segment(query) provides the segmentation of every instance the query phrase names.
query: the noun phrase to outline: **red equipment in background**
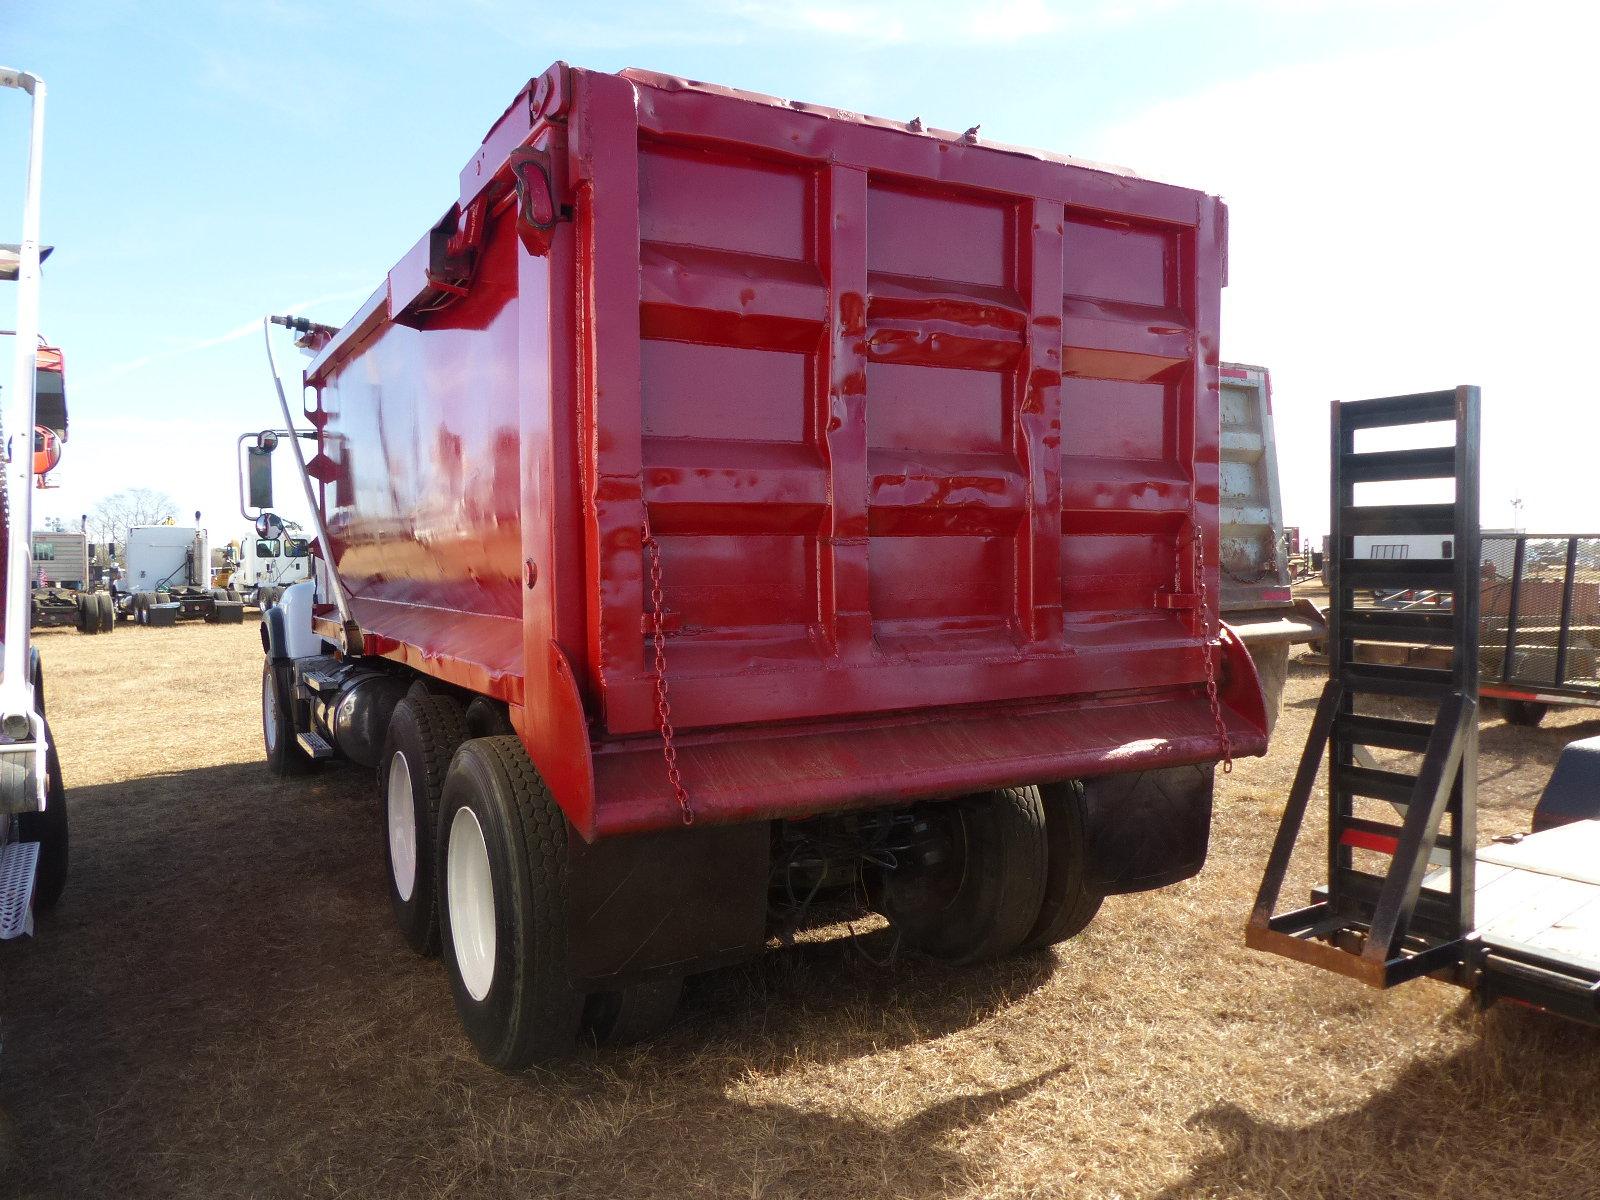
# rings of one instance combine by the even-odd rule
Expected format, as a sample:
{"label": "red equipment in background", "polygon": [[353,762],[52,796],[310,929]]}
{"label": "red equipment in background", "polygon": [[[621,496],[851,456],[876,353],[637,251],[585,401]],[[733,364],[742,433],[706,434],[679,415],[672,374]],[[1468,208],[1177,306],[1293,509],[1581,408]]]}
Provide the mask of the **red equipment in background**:
{"label": "red equipment in background", "polygon": [[36,354],[36,422],[33,442],[35,486],[42,489],[51,486],[45,477],[61,462],[62,446],[67,438],[68,424],[64,380],[64,357],[61,349],[40,344]]}

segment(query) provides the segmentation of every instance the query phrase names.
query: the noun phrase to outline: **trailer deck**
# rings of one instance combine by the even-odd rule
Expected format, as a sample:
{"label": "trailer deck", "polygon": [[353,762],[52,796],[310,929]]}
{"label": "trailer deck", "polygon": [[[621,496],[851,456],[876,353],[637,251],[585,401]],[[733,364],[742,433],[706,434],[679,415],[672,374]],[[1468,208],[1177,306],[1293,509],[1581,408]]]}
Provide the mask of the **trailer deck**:
{"label": "trailer deck", "polygon": [[[1480,848],[1476,856],[1475,902],[1477,934],[1487,947],[1569,960],[1574,967],[1600,975],[1600,820],[1587,820],[1526,836],[1513,843],[1495,842]],[[1425,886],[1437,891],[1449,889],[1447,869],[1430,878]]]}

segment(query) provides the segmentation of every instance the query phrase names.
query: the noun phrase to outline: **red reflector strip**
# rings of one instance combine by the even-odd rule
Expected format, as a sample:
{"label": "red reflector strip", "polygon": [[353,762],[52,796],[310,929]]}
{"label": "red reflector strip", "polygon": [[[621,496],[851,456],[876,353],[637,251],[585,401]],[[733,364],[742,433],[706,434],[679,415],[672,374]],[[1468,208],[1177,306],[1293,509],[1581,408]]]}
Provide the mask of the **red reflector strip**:
{"label": "red reflector strip", "polygon": [[1274,588],[1263,589],[1262,600],[1270,602],[1287,602],[1292,600],[1292,593],[1290,588]]}
{"label": "red reflector strip", "polygon": [[1393,856],[1398,846],[1397,838],[1356,829],[1345,829],[1341,835],[1340,840],[1341,845],[1383,853]]}

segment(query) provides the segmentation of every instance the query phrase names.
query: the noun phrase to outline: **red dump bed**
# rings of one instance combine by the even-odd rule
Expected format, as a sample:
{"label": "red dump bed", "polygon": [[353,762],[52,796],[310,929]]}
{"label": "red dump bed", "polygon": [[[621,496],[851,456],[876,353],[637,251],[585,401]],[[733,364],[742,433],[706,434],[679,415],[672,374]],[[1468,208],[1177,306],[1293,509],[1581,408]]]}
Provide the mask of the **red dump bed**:
{"label": "red dump bed", "polygon": [[[645,521],[659,538],[671,712],[684,780],[699,818],[732,821],[1221,758],[1220,715],[1236,755],[1264,750],[1259,692],[1247,658],[1226,642],[1215,651],[1224,691],[1218,713],[1206,701],[1203,627],[1216,634],[1218,499],[1218,307],[1225,266],[1225,207],[1214,197],[1035,152],[636,71],[610,75],[556,66],[522,91],[461,174],[459,200],[308,369],[322,449],[311,470],[322,481],[337,563],[368,648],[511,704],[513,721],[572,821],[585,836],[660,827],[678,820],[658,730]],[[1195,529],[1204,539],[1204,617],[1192,567]]]}

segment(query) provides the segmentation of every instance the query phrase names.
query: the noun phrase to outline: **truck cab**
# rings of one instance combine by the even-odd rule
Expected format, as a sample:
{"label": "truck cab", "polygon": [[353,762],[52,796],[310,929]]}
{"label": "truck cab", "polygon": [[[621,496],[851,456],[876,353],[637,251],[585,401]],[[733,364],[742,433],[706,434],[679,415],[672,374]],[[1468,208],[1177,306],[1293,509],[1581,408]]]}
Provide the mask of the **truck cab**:
{"label": "truck cab", "polygon": [[274,604],[288,585],[311,578],[310,544],[307,539],[286,533],[282,537],[264,538],[251,534],[241,542],[238,565],[233,576],[233,586],[247,602],[266,608]]}

